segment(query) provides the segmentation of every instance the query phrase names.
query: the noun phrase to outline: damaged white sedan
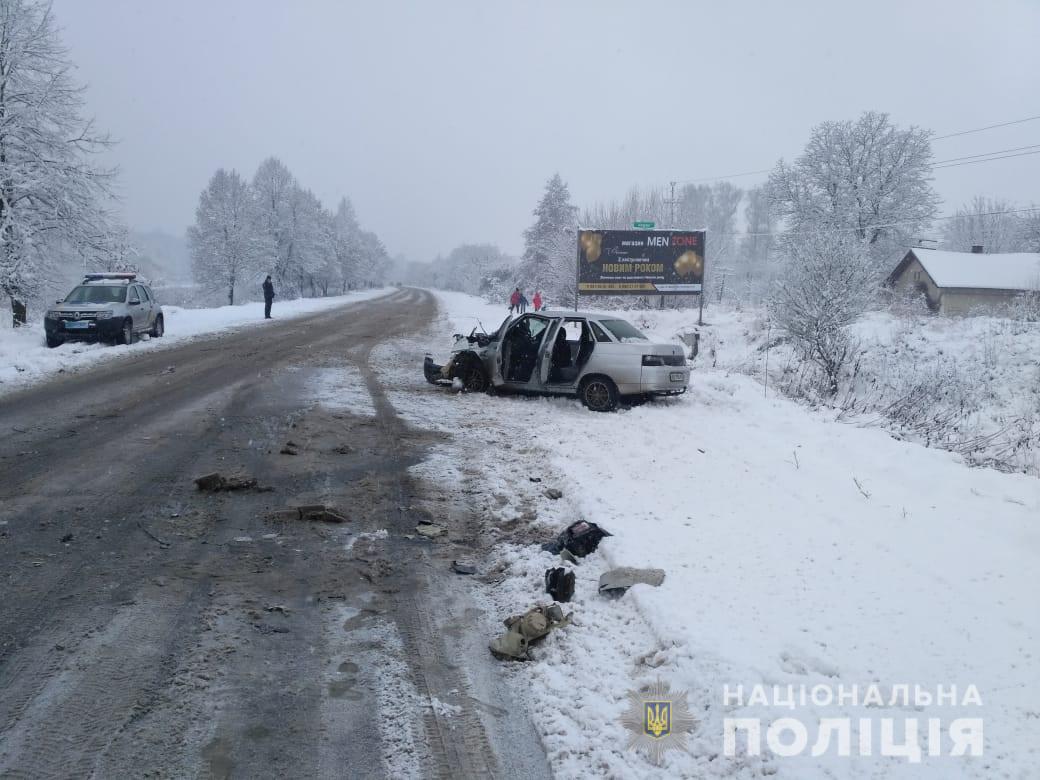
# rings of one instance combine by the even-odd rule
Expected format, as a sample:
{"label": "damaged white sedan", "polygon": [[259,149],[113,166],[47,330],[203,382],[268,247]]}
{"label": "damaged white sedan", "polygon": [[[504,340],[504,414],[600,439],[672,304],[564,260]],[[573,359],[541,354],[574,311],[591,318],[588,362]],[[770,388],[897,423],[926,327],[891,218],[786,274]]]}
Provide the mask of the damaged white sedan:
{"label": "damaged white sedan", "polygon": [[480,392],[492,388],[534,394],[576,396],[592,411],[612,411],[623,399],[682,394],[686,391],[690,375],[683,348],[676,344],[655,344],[629,322],[613,315],[582,312],[544,311],[508,317],[493,334],[475,330],[467,336],[456,334],[449,359],[444,365],[437,365],[429,354],[424,361],[424,374],[430,383],[456,383],[469,392]]}

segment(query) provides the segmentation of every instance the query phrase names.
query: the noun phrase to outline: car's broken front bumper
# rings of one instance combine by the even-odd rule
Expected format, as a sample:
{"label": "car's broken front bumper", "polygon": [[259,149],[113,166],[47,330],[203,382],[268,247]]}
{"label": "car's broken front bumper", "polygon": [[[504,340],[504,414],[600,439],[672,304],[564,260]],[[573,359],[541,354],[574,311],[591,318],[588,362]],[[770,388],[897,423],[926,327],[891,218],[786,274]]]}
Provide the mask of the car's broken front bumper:
{"label": "car's broken front bumper", "polygon": [[445,371],[445,367],[434,363],[431,355],[426,355],[424,361],[423,367],[424,375],[427,381],[434,384],[444,381],[449,381]]}

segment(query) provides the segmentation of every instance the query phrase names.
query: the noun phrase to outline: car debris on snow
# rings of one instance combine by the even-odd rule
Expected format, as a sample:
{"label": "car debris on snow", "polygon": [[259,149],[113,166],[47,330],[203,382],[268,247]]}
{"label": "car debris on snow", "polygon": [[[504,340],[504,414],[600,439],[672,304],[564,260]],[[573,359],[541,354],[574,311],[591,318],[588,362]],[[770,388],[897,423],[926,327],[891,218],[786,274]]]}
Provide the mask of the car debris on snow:
{"label": "car debris on snow", "polygon": [[620,598],[632,585],[643,584],[658,587],[662,584],[665,578],[665,573],[662,569],[648,568],[619,567],[601,574],[599,581],[599,592],[610,598]]}
{"label": "car debris on snow", "polygon": [[573,571],[560,567],[555,567],[545,571],[545,590],[556,602],[569,602],[573,596],[575,588],[575,575]]}
{"label": "car debris on snow", "polygon": [[586,521],[576,521],[569,526],[552,541],[543,545],[542,549],[554,554],[561,554],[565,551],[576,557],[584,557],[596,550],[601,540],[612,535],[594,523]]}
{"label": "car debris on snow", "polygon": [[535,606],[522,615],[509,617],[503,622],[507,630],[489,644],[489,649],[493,656],[500,660],[530,660],[529,648],[532,643],[542,639],[551,631],[569,624],[573,612],[565,616],[561,608],[556,604],[548,606]]}

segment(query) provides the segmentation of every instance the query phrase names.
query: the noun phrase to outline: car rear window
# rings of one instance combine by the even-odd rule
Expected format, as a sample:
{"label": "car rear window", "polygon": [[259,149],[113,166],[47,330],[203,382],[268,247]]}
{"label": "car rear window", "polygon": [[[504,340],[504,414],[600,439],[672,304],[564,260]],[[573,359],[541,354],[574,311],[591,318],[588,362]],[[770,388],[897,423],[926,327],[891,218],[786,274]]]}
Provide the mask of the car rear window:
{"label": "car rear window", "polygon": [[648,341],[647,337],[627,321],[619,319],[601,320],[600,323],[612,334],[620,341]]}
{"label": "car rear window", "polygon": [[108,285],[80,285],[73,289],[65,299],[65,303],[92,303],[96,304],[111,303],[121,303],[126,301],[127,288],[124,284],[120,286]]}

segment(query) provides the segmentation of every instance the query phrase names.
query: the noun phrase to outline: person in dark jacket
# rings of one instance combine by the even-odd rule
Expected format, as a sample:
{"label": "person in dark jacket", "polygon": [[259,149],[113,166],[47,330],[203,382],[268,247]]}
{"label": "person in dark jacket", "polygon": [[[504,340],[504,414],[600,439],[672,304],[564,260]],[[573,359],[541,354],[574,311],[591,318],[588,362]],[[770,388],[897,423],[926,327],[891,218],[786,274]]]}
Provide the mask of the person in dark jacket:
{"label": "person in dark jacket", "polygon": [[263,283],[263,289],[265,305],[265,319],[271,319],[271,308],[275,294],[271,277],[272,276],[268,275]]}

